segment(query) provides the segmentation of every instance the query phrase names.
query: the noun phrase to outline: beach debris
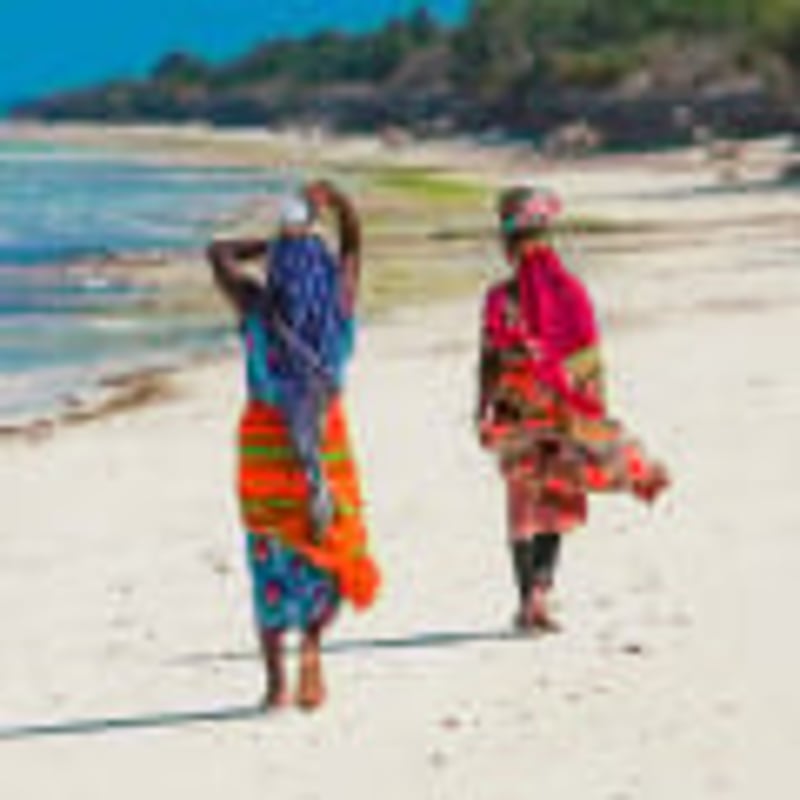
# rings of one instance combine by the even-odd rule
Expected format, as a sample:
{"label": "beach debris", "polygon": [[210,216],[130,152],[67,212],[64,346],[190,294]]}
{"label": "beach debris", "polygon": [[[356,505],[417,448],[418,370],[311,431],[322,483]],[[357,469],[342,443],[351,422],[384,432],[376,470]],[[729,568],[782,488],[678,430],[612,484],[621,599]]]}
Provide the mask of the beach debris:
{"label": "beach debris", "polygon": [[553,158],[565,158],[585,156],[597,151],[603,145],[603,137],[601,132],[584,120],[577,120],[554,129],[545,139],[541,150],[545,156]]}
{"label": "beach debris", "polygon": [[457,730],[461,728],[463,724],[461,719],[454,715],[449,715],[440,720],[440,725],[443,729],[452,731]]}
{"label": "beach debris", "polygon": [[644,645],[639,642],[631,641],[623,644],[620,648],[620,652],[627,655],[645,655],[647,651]]}

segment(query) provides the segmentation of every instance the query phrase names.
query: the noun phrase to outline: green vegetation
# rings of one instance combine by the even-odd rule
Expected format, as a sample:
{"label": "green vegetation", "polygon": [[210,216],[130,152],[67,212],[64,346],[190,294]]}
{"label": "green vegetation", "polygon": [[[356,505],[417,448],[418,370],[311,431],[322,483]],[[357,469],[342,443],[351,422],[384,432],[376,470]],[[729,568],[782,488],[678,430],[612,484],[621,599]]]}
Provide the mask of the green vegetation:
{"label": "green vegetation", "polygon": [[242,57],[215,68],[192,55],[178,52],[166,56],[153,70],[152,79],[173,84],[207,84],[215,88],[227,88],[266,82],[280,79],[298,87],[311,87],[335,82],[382,81],[387,79],[415,52],[443,41],[447,34],[422,7],[405,19],[394,19],[375,33],[349,36],[334,30],[316,34],[305,40],[280,39],[260,45]]}
{"label": "green vegetation", "polygon": [[[373,130],[400,127],[423,132],[490,129],[541,136],[577,120],[588,120],[606,144],[686,140],[693,127],[713,127],[722,134],[745,135],[800,126],[800,0],[474,0],[464,23],[454,30],[440,25],[424,7],[373,32],[353,35],[330,29],[303,40],[272,40],[227,63],[213,64],[191,53],[173,52],[161,59],[144,81],[119,81],[97,88],[45,98],[17,109],[18,116],[60,119],[195,121],[240,125],[318,124],[337,129]],[[670,116],[683,106],[678,124]]]}
{"label": "green vegetation", "polygon": [[548,68],[560,79],[595,84],[619,77],[646,62],[645,43],[666,33],[683,38],[712,37],[736,41],[739,46],[783,57],[797,68],[800,64],[800,0],[603,0],[476,0],[466,24],[455,36],[455,74],[464,85],[471,85],[484,95],[492,96],[507,90],[521,80],[547,77]]}
{"label": "green vegetation", "polygon": [[430,169],[411,167],[394,167],[380,169],[371,176],[374,184],[382,189],[401,192],[407,196],[444,202],[459,203],[484,200],[490,195],[484,186],[464,178],[438,174]]}

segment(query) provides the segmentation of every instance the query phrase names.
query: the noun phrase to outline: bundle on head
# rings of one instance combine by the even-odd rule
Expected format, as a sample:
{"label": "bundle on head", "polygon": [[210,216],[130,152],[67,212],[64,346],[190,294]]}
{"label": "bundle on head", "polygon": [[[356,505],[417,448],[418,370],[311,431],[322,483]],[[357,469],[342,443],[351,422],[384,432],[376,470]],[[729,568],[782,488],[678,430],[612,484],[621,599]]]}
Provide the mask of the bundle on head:
{"label": "bundle on head", "polygon": [[555,192],[547,188],[526,186],[515,186],[503,192],[500,196],[497,208],[502,235],[509,242],[520,239],[539,236],[550,230],[554,221],[561,211],[563,205]]}

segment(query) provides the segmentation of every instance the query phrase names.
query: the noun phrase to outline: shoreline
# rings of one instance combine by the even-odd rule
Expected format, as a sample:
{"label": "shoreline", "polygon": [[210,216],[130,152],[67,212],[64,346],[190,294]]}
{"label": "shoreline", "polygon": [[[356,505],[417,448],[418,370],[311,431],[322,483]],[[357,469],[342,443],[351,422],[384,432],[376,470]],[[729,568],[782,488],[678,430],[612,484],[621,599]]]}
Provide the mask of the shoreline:
{"label": "shoreline", "polygon": [[41,410],[22,413],[13,418],[0,418],[0,444],[14,440],[37,441],[57,435],[60,431],[105,420],[151,406],[180,399],[182,391],[181,386],[188,374],[210,364],[223,364],[235,359],[229,348],[220,347],[219,352],[184,356],[171,365],[131,367],[121,363],[111,367],[82,387],[82,391],[74,391],[55,397]]}
{"label": "shoreline", "polygon": [[[11,348],[42,313],[46,323],[52,313],[57,337],[62,325],[66,335],[86,338],[95,327],[116,329],[119,342],[103,353],[102,331],[53,360],[38,351],[49,339],[30,351],[30,365],[12,358],[0,379],[11,391],[0,415],[0,436],[52,434],[57,428],[147,403],[167,393],[168,376],[229,348],[222,331],[221,303],[212,292],[199,247],[190,245],[154,246],[144,240],[140,246],[48,258],[35,262],[10,262],[0,267],[14,298],[19,291],[22,305],[16,313],[11,298],[7,320]],[[109,156],[134,165],[174,166],[167,154],[126,136],[119,140],[98,129],[64,132],[48,126],[23,126],[0,124],[0,141],[49,145],[93,158]],[[216,215],[217,230],[244,216],[243,207],[232,195],[231,208]],[[165,351],[149,340],[160,334],[147,330],[150,324],[163,331]],[[266,204],[262,198],[249,198],[250,215]],[[241,170],[255,179],[264,170],[255,165]],[[193,168],[215,167],[210,163],[196,159]],[[56,305],[64,291],[63,309]],[[162,388],[154,389],[155,374]]]}

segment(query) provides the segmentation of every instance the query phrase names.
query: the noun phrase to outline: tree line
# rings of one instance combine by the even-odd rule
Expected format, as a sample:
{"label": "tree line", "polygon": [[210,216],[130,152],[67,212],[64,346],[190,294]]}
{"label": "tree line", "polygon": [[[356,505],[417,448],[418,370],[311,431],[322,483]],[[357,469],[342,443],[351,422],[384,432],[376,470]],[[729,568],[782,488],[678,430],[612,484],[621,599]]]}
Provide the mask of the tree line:
{"label": "tree line", "polygon": [[44,98],[17,108],[17,116],[89,118],[121,121],[205,119],[218,124],[272,124],[295,121],[316,121],[336,127],[370,127],[395,124],[424,129],[454,127],[534,130],[566,122],[582,111],[611,127],[616,114],[622,127],[651,114],[656,132],[660,106],[729,94],[731,101],[709,111],[715,118],[766,115],[770,123],[794,125],[800,82],[800,0],[474,0],[462,25],[444,27],[424,6],[371,32],[354,34],[330,29],[301,40],[281,39],[266,41],[238,57],[218,65],[188,51],[165,54],[144,79],[122,81]]}

